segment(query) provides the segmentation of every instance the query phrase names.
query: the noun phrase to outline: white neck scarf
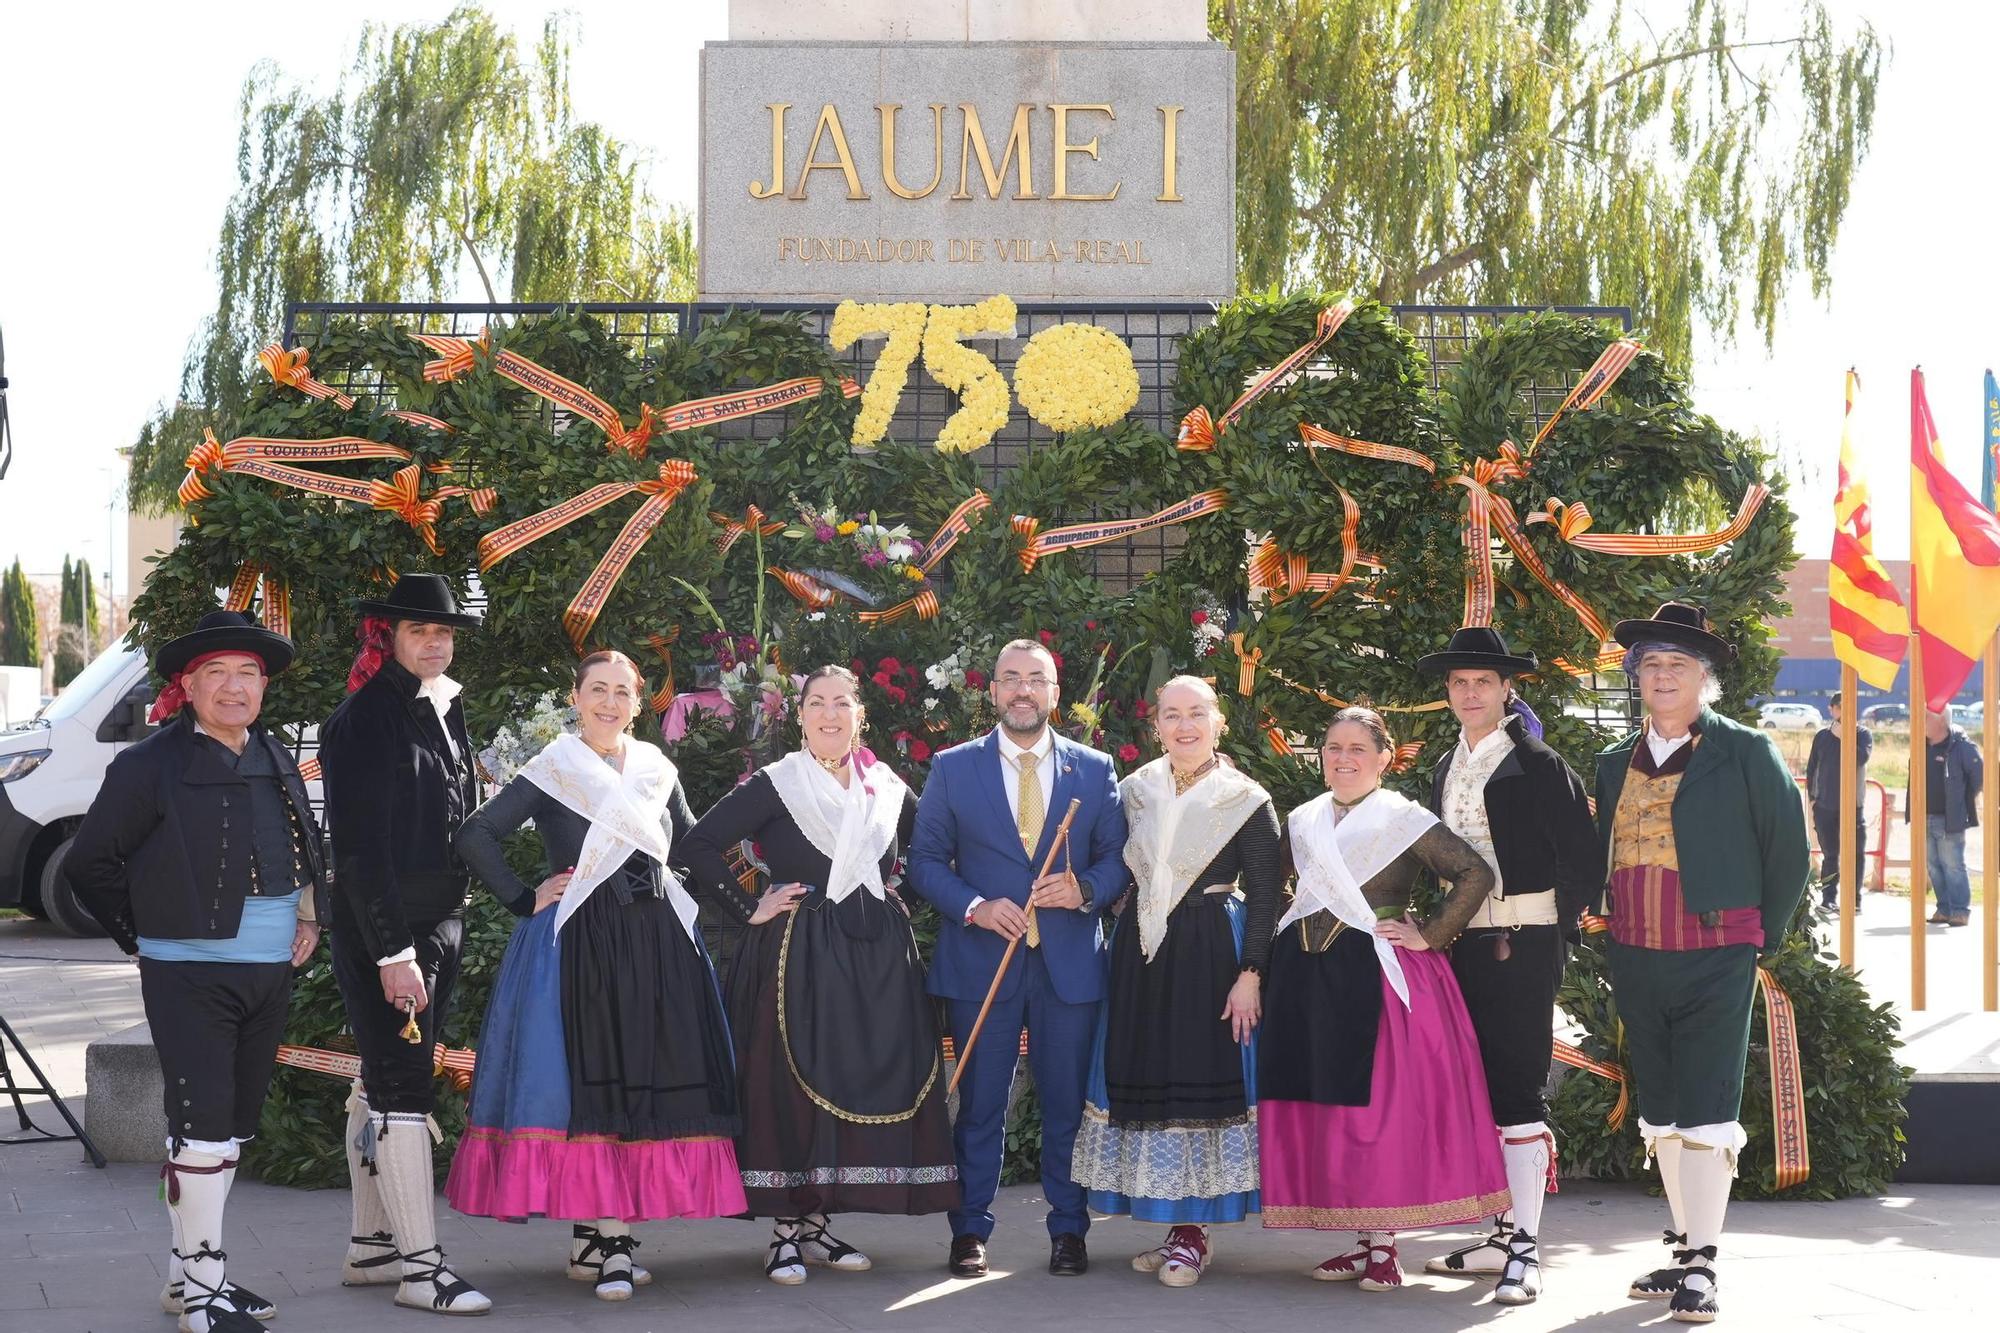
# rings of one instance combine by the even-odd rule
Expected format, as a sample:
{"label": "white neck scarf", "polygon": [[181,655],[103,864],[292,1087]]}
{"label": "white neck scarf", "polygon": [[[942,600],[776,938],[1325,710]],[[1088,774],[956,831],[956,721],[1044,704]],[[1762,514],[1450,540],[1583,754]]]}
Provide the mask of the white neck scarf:
{"label": "white neck scarf", "polygon": [[1374,933],[1378,920],[1360,887],[1384,869],[1439,821],[1430,811],[1396,794],[1379,788],[1349,810],[1335,825],[1332,792],[1323,793],[1293,811],[1288,821],[1298,880],[1293,903],[1277,926],[1279,932],[1301,918],[1325,909],[1348,927],[1368,932],[1386,977],[1407,1008],[1409,1004],[1408,984],[1392,943]]}
{"label": "white neck scarf", "polygon": [[1176,795],[1170,761],[1164,756],[1141,767],[1119,785],[1129,828],[1123,856],[1138,885],[1137,912],[1142,954],[1150,962],[1163,942],[1170,914],[1192,886],[1194,880],[1269,797],[1262,787],[1222,761],[1183,794]]}
{"label": "white neck scarf", "polygon": [[557,934],[603,881],[618,871],[634,852],[642,852],[660,863],[667,897],[684,930],[693,939],[698,906],[667,866],[671,840],[662,818],[677,781],[677,769],[657,747],[627,737],[622,772],[611,767],[577,735],[564,733],[522,766],[518,773],[563,805],[590,822],[571,880],[558,906]]}
{"label": "white neck scarf", "polygon": [[801,749],[764,769],[801,834],[832,864],[824,894],[834,904],[845,900],[858,887],[879,900],[887,898],[880,861],[897,836],[906,787],[885,764],[851,765],[848,785],[844,788],[812,755]]}

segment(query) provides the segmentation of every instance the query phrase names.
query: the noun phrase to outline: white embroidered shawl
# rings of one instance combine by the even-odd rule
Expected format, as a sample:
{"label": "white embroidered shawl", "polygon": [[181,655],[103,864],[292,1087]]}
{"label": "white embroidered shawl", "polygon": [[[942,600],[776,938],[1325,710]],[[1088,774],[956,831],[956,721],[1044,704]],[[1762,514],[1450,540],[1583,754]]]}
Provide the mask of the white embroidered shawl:
{"label": "white embroidered shawl", "polygon": [[845,788],[806,751],[794,751],[764,770],[795,824],[815,849],[830,859],[831,869],[825,891],[829,902],[840,903],[859,887],[881,901],[887,896],[880,861],[896,838],[907,787],[885,764],[854,765]]}
{"label": "white embroidered shawl", "polygon": [[1139,768],[1119,785],[1129,830],[1122,855],[1137,884],[1137,916],[1142,954],[1150,962],[1164,939],[1170,914],[1192,886],[1194,877],[1207,867],[1269,796],[1259,784],[1222,762],[1186,792],[1176,797],[1169,759],[1163,756]]}
{"label": "white embroidered shawl", "polygon": [[1278,924],[1278,931],[1315,912],[1326,909],[1349,928],[1365,930],[1373,940],[1378,959],[1395,993],[1409,1007],[1408,984],[1392,943],[1374,934],[1378,919],[1360,888],[1440,821],[1429,810],[1397,794],[1378,788],[1335,823],[1332,792],[1323,793],[1293,811],[1288,820],[1297,878],[1293,903]]}
{"label": "white embroidered shawl", "polygon": [[698,906],[666,864],[670,853],[670,835],[662,820],[677,779],[677,769],[656,746],[627,738],[622,772],[611,767],[577,735],[565,733],[524,764],[518,774],[590,822],[571,880],[558,906],[557,934],[603,881],[618,872],[633,852],[643,852],[660,863],[667,897],[684,929],[693,939]]}

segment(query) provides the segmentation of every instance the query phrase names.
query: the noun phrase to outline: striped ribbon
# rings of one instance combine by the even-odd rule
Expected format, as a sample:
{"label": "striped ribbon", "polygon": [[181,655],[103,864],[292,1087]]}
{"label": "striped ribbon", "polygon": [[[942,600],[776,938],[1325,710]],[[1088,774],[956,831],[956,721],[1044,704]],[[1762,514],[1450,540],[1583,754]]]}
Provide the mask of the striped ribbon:
{"label": "striped ribbon", "polygon": [[299,766],[299,770],[302,782],[311,783],[320,780],[323,774],[322,766],[317,754],[301,762]]}
{"label": "striped ribbon", "polygon": [[664,714],[671,705],[677,692],[674,676],[674,669],[671,646],[678,642],[681,632],[680,626],[674,625],[665,633],[653,633],[648,636],[648,645],[663,662],[664,669],[661,687],[655,692],[650,701],[650,705],[656,714]]}
{"label": "striped ribbon", "polygon": [[240,566],[232,581],[224,603],[224,609],[239,612],[249,611],[260,581],[262,585],[262,622],[266,628],[289,637],[291,633],[291,607],[288,583],[274,571],[247,561]]}
{"label": "striped ribbon", "polygon": [[1302,439],[1308,448],[1326,448],[1356,456],[1381,461],[1396,462],[1418,467],[1435,475],[1436,464],[1431,458],[1413,449],[1362,440],[1332,432],[1318,426],[1301,422],[1298,428]]}
{"label": "striped ribbon", "polygon": [[308,369],[309,351],[303,346],[288,350],[279,342],[274,341],[259,351],[258,360],[276,383],[294,388],[316,399],[332,402],[343,411],[353,409],[356,399],[311,376]]}
{"label": "striped ribbon", "polygon": [[890,624],[914,613],[920,620],[932,620],[939,614],[940,606],[936,593],[932,589],[926,588],[913,597],[884,610],[864,610],[858,613],[857,620],[864,625],[876,626]]}
{"label": "striped ribbon", "polygon": [[1310,609],[1317,610],[1351,579],[1354,566],[1362,561],[1358,546],[1359,505],[1344,488],[1336,486],[1342,505],[1343,521],[1341,533],[1342,562],[1339,571],[1333,574],[1311,572],[1306,557],[1280,549],[1271,539],[1262,540],[1248,561],[1247,573],[1250,588],[1268,591],[1275,603],[1303,591],[1317,591],[1321,593]]}
{"label": "striped ribbon", "polygon": [[1794,1005],[1768,968],[1758,968],[1759,992],[1764,1000],[1770,1074],[1777,1189],[1786,1189],[1804,1182],[1811,1171],[1802,1071]]}
{"label": "striped ribbon", "polygon": [[435,525],[442,512],[444,500],[463,495],[475,513],[483,516],[491,511],[498,499],[494,488],[440,487],[424,498],[419,490],[423,469],[414,463],[396,471],[388,481],[374,480],[369,482],[370,503],[373,508],[393,513],[402,518],[418,533],[434,556],[445,554],[436,534]]}
{"label": "striped ribbon", "polygon": [[1257,378],[1223,413],[1219,419],[1212,419],[1205,406],[1198,405],[1184,417],[1178,432],[1177,447],[1184,451],[1204,452],[1213,450],[1217,438],[1251,404],[1306,361],[1337,333],[1354,309],[1352,300],[1345,300],[1319,311],[1314,337]]}
{"label": "striped ribbon", "polygon": [[[769,386],[685,401],[663,410],[642,402],[638,424],[628,429],[616,409],[589,389],[517,353],[503,349],[492,355],[493,371],[547,400],[595,423],[606,435],[608,449],[640,458],[655,435],[692,429],[786,407],[818,397],[828,385],[825,379],[815,376],[800,377]],[[425,365],[424,378],[446,381],[469,371],[474,364],[473,347],[491,347],[487,332],[478,341],[412,332],[410,336],[447,356]],[[860,393],[859,383],[843,377],[838,386],[846,398]]]}
{"label": "striped ribbon", "polygon": [[783,521],[768,520],[760,507],[752,503],[747,506],[741,519],[731,518],[728,514],[710,510],[709,518],[723,530],[716,542],[718,554],[726,554],[739,539],[753,530],[766,538],[782,531],[785,526]]}
{"label": "striped ribbon", "polygon": [[918,566],[927,574],[932,572],[970,529],[973,516],[991,505],[991,498],[984,490],[975,490],[973,494],[954,508],[925,546],[925,556]]}
{"label": "striped ribbon", "polygon": [[1642,350],[1642,344],[1632,338],[1621,338],[1607,346],[1590,368],[1536,433],[1526,452],[1530,458],[1569,410],[1588,410],[1604,395]]}
{"label": "striped ribbon", "polygon": [[1592,534],[1588,532],[1594,521],[1584,502],[1567,503],[1551,496],[1542,510],[1528,514],[1526,524],[1551,523],[1565,543],[1584,549],[1625,556],[1655,556],[1706,552],[1743,535],[1770,492],[1764,483],[1755,483],[1747,490],[1732,520],[1723,528],[1707,533],[1679,535],[1623,534]]}
{"label": "striped ribbon", "polygon": [[204,430],[205,441],[193,449],[185,460],[188,471],[177,491],[184,508],[212,496],[202,477],[209,470],[258,476],[268,480],[336,498],[367,502],[366,483],[309,472],[286,464],[293,462],[319,463],[373,459],[413,460],[412,452],[394,444],[348,436],[308,441],[243,436],[224,444],[218,442],[212,431]]}
{"label": "striped ribbon", "polygon": [[767,568],[766,573],[776,578],[785,589],[807,610],[823,610],[832,605],[837,596],[835,592],[807,575],[773,566]]}
{"label": "striped ribbon", "polygon": [[444,433],[456,433],[454,427],[439,418],[418,412],[398,409],[384,414],[391,418]]}
{"label": "striped ribbon", "polygon": [[1024,537],[1025,543],[1018,556],[1023,573],[1030,573],[1041,558],[1046,555],[1103,544],[1167,526],[1172,526],[1221,511],[1228,503],[1227,489],[1215,488],[1198,493],[1143,518],[1077,524],[1041,532],[1039,519],[1027,516],[1015,516],[1012,521],[1014,531]]}
{"label": "striped ribbon", "polygon": [[1552,1057],[1554,1061],[1604,1077],[1617,1083],[1618,1095],[1605,1119],[1613,1130],[1621,1128],[1629,1111],[1630,1099],[1630,1087],[1624,1068],[1617,1064],[1595,1060],[1571,1044],[1557,1038],[1552,1040]]}
{"label": "striped ribbon", "polygon": [[562,622],[575,651],[581,656],[590,631],[624,572],[634,560],[680,494],[698,479],[692,464],[684,460],[668,460],[659,465],[657,477],[630,485],[626,490],[646,495],[646,499],[630,516],[563,613]]}
{"label": "striped ribbon", "polygon": [[[285,1044],[278,1046],[276,1062],[286,1066],[351,1080],[360,1077],[360,1057],[356,1054]],[[457,1092],[469,1092],[477,1061],[477,1052],[471,1049],[450,1048],[437,1043],[434,1047],[434,1076],[448,1077]]]}

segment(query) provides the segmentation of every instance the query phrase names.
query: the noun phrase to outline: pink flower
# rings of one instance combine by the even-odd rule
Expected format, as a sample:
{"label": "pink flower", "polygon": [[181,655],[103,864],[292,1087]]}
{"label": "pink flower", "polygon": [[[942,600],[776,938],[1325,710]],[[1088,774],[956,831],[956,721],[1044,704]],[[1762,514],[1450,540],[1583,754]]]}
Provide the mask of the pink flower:
{"label": "pink flower", "polygon": [[1087,620],[1084,625],[1085,630],[1093,631],[1098,628],[1098,623],[1094,620]]}
{"label": "pink flower", "polygon": [[814,532],[815,539],[821,543],[831,543],[837,535],[836,529],[831,525],[822,522],[815,525]]}
{"label": "pink flower", "polygon": [[880,567],[888,562],[888,556],[879,550],[871,550],[864,553],[861,559],[864,566],[871,569]]}

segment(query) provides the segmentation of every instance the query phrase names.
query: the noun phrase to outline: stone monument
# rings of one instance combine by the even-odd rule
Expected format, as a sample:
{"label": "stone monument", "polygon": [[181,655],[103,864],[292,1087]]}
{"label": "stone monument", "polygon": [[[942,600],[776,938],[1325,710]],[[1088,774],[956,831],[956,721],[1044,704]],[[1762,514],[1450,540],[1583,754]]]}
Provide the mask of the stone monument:
{"label": "stone monument", "polygon": [[700,288],[704,300],[938,300],[1006,292],[1023,301],[1222,301],[1234,296],[1234,57],[1207,37],[1203,0],[1092,0],[1067,4],[1014,0],[848,0],[805,6],[773,0],[732,0],[728,41],[705,45],[701,63]]}

